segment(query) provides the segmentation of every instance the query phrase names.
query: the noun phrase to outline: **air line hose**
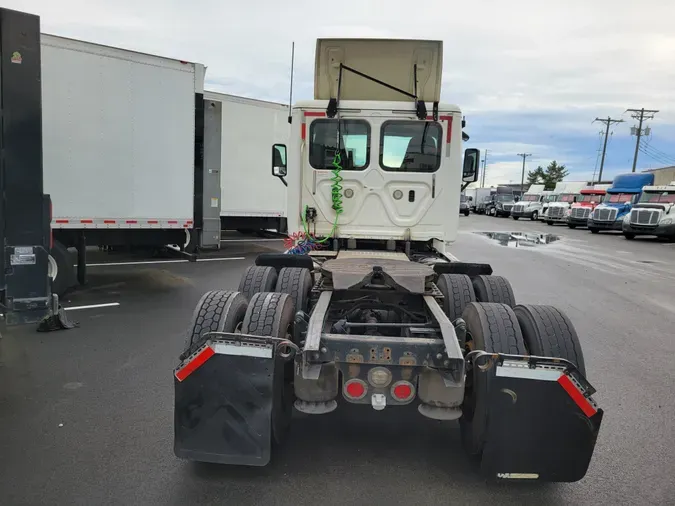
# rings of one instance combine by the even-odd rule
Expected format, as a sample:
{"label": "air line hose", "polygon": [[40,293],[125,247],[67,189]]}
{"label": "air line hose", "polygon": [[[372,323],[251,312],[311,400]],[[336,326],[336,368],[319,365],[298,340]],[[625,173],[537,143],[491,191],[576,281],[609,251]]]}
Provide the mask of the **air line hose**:
{"label": "air line hose", "polygon": [[332,162],[331,192],[332,208],[335,213],[335,217],[331,231],[322,239],[317,239],[314,235],[310,233],[306,217],[308,206],[305,206],[301,216],[304,232],[295,233],[289,236],[285,241],[285,245],[288,249],[287,254],[305,254],[313,250],[318,249],[333,236],[337,228],[339,216],[343,213],[342,194],[343,188],[341,184],[343,180],[341,174],[342,168],[340,152],[338,148]]}

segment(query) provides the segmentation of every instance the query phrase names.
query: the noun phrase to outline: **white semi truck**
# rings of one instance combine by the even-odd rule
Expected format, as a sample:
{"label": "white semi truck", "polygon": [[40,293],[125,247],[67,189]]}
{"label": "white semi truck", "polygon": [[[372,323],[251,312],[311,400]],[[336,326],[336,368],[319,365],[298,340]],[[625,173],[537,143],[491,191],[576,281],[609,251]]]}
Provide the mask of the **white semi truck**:
{"label": "white semi truck", "polygon": [[522,217],[524,218],[528,218],[533,221],[537,221],[545,203],[548,203],[547,196],[545,189],[545,185],[541,184],[535,184],[530,186],[528,190],[514,206],[511,212],[511,216],[515,221]]}
{"label": "white semi truck", "polygon": [[49,260],[54,293],[60,294],[75,284],[75,257],[68,248],[77,249],[78,281],[85,282],[86,245],[110,247],[157,247],[174,243],[184,247],[220,247],[220,207],[212,204],[220,195],[219,176],[204,170],[204,122],[203,89],[205,67],[199,64],[159,57],[50,35],[41,34],[43,165],[45,193],[51,194],[53,243]]}
{"label": "white semi truck", "polygon": [[675,241],[675,180],[666,185],[654,185],[644,186],[637,202],[625,216],[622,223],[622,232],[625,238],[631,240],[640,235],[650,235]]}
{"label": "white semi truck", "polygon": [[569,182],[561,182],[556,185],[556,190],[558,196],[555,202],[550,203],[546,215],[546,224],[553,225],[556,223],[566,223],[572,204],[576,202],[581,190],[590,186],[587,181],[571,181]]}
{"label": "white semi truck", "polygon": [[437,41],[360,39],[324,39],[317,41],[314,99],[293,105],[290,143],[272,147],[271,172],[288,183],[288,229],[298,242],[284,254],[261,254],[236,286],[206,293],[197,305],[187,338],[174,371],[174,451],[180,458],[233,465],[264,466],[287,433],[293,409],[313,417],[337,410],[341,404],[362,404],[393,418],[402,406],[415,404],[420,415],[438,420],[451,430],[458,420],[464,446],[490,478],[501,480],[577,481],[584,476],[589,465],[603,414],[593,399],[578,338],[571,321],[556,307],[518,304],[508,280],[493,274],[490,265],[459,262],[450,252],[458,227],[458,203],[461,186],[478,179],[479,150],[462,148],[464,120],[459,106],[440,102],[443,44]]}
{"label": "white semi truck", "polygon": [[269,161],[270,153],[267,147],[276,143],[287,145],[290,137],[289,110],[287,105],[205,91],[206,138],[213,142],[213,152],[205,155],[206,169],[220,172],[220,202],[213,202],[220,208],[221,230],[273,230],[286,233],[286,187],[281,181],[269,177]]}

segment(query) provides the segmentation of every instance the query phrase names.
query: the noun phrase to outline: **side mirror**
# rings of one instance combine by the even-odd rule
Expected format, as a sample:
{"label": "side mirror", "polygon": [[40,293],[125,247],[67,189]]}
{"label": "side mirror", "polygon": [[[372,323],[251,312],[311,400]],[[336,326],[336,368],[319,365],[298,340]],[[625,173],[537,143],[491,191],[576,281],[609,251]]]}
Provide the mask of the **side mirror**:
{"label": "side mirror", "polygon": [[472,183],[478,181],[478,173],[480,157],[480,151],[475,148],[469,148],[465,150],[463,168],[462,181],[466,183]]}
{"label": "side mirror", "polygon": [[272,175],[276,177],[282,178],[287,175],[287,147],[283,144],[274,144],[272,154]]}

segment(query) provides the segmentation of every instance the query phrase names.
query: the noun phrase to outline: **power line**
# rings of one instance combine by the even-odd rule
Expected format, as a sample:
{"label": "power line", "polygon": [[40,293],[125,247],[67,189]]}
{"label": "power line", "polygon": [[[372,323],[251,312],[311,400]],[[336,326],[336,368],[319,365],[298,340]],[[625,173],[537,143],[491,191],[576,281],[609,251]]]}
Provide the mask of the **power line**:
{"label": "power line", "polygon": [[636,133],[637,138],[632,169],[632,172],[635,172],[640,144],[640,139],[642,135],[642,125],[644,119],[653,119],[655,114],[659,112],[658,110],[649,110],[643,108],[639,109],[627,109],[626,112],[632,112],[631,118],[639,120],[639,124],[637,128]]}
{"label": "power line", "polygon": [[643,146],[658,155],[670,161],[667,162],[669,163],[675,163],[675,157],[658,149],[651,145],[649,140],[649,142],[643,144]]}
{"label": "power line", "polygon": [[612,124],[624,122],[623,120],[612,119],[609,115],[606,119],[596,118],[593,122],[600,122],[606,125],[606,130],[605,130],[603,147],[602,152],[602,156],[600,166],[598,181],[602,181],[602,176],[604,165],[609,134],[609,129]]}
{"label": "power line", "polygon": [[639,151],[648,156],[652,159],[666,165],[672,164],[674,163],[672,159],[670,160],[666,157],[657,153],[653,152],[649,146],[641,142],[639,149]]}
{"label": "power line", "polygon": [[523,158],[523,162],[521,178],[521,194],[524,190],[524,184],[525,166],[525,162],[527,157],[533,155],[530,153],[521,153],[517,154]]}

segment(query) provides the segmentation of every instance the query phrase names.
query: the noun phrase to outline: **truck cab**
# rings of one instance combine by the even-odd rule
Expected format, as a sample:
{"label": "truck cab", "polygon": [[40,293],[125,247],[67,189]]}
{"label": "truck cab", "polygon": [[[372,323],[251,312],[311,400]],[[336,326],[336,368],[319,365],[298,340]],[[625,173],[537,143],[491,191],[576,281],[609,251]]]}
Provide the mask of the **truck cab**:
{"label": "truck cab", "polygon": [[559,193],[559,195],[555,202],[550,204],[546,216],[546,221],[549,226],[555,223],[565,223],[571,207],[578,199],[581,189],[587,186],[587,182],[560,182],[556,187]]}
{"label": "truck cab", "polygon": [[589,215],[602,201],[606,193],[606,188],[598,185],[591,188],[581,190],[576,202],[572,204],[567,217],[567,224],[569,228],[573,229],[580,226],[586,227]]}
{"label": "truck cab", "polygon": [[496,193],[491,196],[491,200],[486,205],[486,214],[498,217],[508,217],[510,214],[512,209],[516,202],[513,190],[507,187],[497,187]]}
{"label": "truck cab", "polygon": [[608,230],[621,231],[624,218],[629,214],[632,208],[638,201],[644,187],[653,184],[654,178],[653,173],[629,173],[616,176],[611,187],[607,189],[605,197],[602,203],[596,206],[589,216],[586,227],[593,233],[598,233],[602,230]]}
{"label": "truck cab", "polygon": [[652,235],[672,240],[675,239],[675,180],[668,185],[656,186],[644,186],[638,200],[629,213],[625,215],[622,225],[622,231],[625,238],[630,240],[639,235]]}
{"label": "truck cab", "polygon": [[542,209],[544,200],[547,198],[544,191],[545,185],[531,185],[527,192],[522,197],[514,206],[511,212],[511,216],[515,221],[522,217],[529,218],[534,221],[538,219]]}
{"label": "truck cab", "polygon": [[560,194],[557,188],[555,190],[547,192],[545,197],[542,202],[542,208],[539,217],[540,220],[545,221],[547,220],[548,213],[550,205],[558,201]]}

